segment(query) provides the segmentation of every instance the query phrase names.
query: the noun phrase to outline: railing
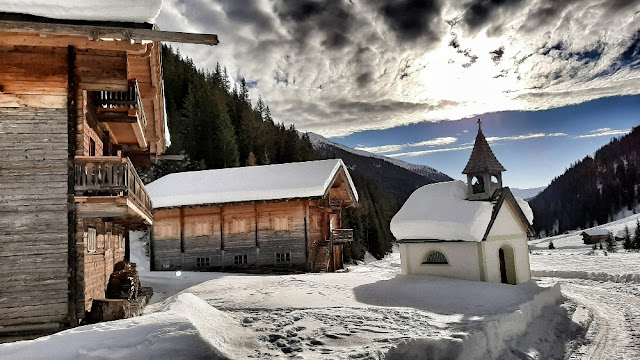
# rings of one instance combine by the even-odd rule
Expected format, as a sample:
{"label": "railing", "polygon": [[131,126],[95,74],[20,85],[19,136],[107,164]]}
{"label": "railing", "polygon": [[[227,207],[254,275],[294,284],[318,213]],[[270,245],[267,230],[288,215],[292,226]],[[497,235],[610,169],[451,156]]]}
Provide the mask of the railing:
{"label": "railing", "polygon": [[142,104],[139,87],[137,80],[133,79],[128,82],[128,91],[95,91],[95,100],[97,109],[102,113],[111,112],[128,112],[130,108],[136,110],[136,113],[141,121],[144,129],[147,125],[147,121]]}
{"label": "railing", "polygon": [[152,214],[152,202],[143,184],[134,167],[129,159],[115,156],[103,157],[76,156],[74,161],[75,163],[75,191],[77,195],[127,196],[145,210],[148,214]]}
{"label": "railing", "polygon": [[331,239],[334,243],[338,242],[349,242],[353,241],[353,229],[332,229],[331,232]]}

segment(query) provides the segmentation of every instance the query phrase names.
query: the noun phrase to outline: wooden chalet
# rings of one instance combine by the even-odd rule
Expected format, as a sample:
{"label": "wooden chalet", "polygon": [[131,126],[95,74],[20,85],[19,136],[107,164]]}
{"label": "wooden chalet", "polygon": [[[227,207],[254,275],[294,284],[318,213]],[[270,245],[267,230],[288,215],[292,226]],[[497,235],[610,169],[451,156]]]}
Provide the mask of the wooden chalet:
{"label": "wooden chalet", "polygon": [[150,228],[154,223],[151,200],[134,167],[147,164],[165,151],[165,124],[160,41],[218,44],[216,35],[163,32],[146,23],[59,20],[19,14],[0,14],[0,280],[0,337],[15,334],[50,332],[80,324],[95,299],[104,299],[106,286],[115,263],[129,257],[128,230]]}
{"label": "wooden chalet", "polygon": [[601,229],[597,228],[595,229],[588,229],[581,232],[580,235],[582,236],[584,244],[596,244],[602,242],[606,242],[612,235],[610,231],[606,229]]}
{"label": "wooden chalet", "polygon": [[168,175],[147,185],[154,202],[154,223],[151,244],[151,270],[220,270],[269,271],[274,270],[333,271],[343,267],[343,245],[353,240],[353,231],[341,227],[341,212],[343,208],[357,205],[358,196],[348,171],[341,159],[178,173]]}

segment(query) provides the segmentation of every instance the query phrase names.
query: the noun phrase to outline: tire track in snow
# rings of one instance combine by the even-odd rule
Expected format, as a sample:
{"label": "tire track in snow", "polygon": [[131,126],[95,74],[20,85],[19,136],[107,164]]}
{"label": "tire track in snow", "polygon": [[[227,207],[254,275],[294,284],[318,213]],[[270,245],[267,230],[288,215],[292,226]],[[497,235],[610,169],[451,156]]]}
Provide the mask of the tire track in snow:
{"label": "tire track in snow", "polygon": [[590,310],[594,317],[591,327],[585,337],[585,344],[579,348],[571,355],[570,359],[640,359],[640,286],[633,284],[625,283],[602,282],[579,279],[555,278],[545,278],[545,280],[555,281],[561,284],[563,294],[586,307]]}

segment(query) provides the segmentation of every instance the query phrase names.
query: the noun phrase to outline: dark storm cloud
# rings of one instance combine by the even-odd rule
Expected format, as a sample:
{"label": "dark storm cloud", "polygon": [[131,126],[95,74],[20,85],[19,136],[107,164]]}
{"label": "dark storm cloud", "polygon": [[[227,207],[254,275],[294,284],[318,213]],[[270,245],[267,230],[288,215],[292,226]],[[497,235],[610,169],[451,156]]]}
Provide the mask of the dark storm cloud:
{"label": "dark storm cloud", "polygon": [[617,56],[617,57],[610,65],[608,69],[597,74],[592,78],[596,78],[614,74],[619,71],[626,68],[633,70],[640,69],[640,28],[631,37],[625,45],[625,50]]}
{"label": "dark storm cloud", "polygon": [[259,30],[265,32],[270,32],[274,30],[273,18],[258,7],[256,2],[252,0],[225,0],[220,2],[226,15],[231,21],[244,24],[252,24]]}
{"label": "dark storm cloud", "polygon": [[322,45],[330,49],[342,49],[352,43],[350,36],[352,30],[356,22],[355,16],[351,13],[353,5],[341,0],[318,1],[304,0],[280,0],[274,7],[275,14],[280,18],[287,28],[288,31],[301,46],[305,45],[311,35],[315,32],[321,32],[324,36]]}
{"label": "dark storm cloud", "polygon": [[422,38],[432,42],[440,39],[440,33],[437,26],[442,23],[441,16],[441,6],[437,0],[380,0],[371,2],[378,6],[379,11],[383,16],[387,24],[395,33],[398,38],[402,40],[411,41]]}
{"label": "dark storm cloud", "polygon": [[358,86],[358,87],[363,88],[370,84],[373,80],[372,75],[370,72],[366,72],[361,74],[356,77],[356,82]]}
{"label": "dark storm cloud", "polygon": [[331,108],[338,113],[346,112],[367,113],[379,113],[405,111],[428,111],[458,105],[458,103],[454,101],[442,100],[435,104],[417,103],[413,102],[397,101],[359,102],[361,101],[339,101],[331,104]]}
{"label": "dark storm cloud", "polygon": [[497,64],[501,61],[502,57],[504,54],[504,47],[501,47],[489,53],[489,54],[491,57],[492,61],[496,64]]}
{"label": "dark storm cloud", "polygon": [[486,24],[493,18],[493,14],[501,9],[516,7],[523,1],[521,0],[473,0],[468,3],[463,15],[463,20],[470,29],[474,30]]}

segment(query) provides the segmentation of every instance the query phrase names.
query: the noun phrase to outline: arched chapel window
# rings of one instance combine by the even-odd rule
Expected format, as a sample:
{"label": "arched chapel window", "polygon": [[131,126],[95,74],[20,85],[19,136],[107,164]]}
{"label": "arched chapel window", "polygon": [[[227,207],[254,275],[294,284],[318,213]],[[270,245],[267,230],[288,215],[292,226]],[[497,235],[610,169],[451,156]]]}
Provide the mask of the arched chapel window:
{"label": "arched chapel window", "polygon": [[432,251],[427,254],[427,255],[425,259],[422,263],[423,264],[448,264],[446,257],[442,252],[438,251]]}
{"label": "arched chapel window", "polygon": [[472,189],[474,194],[483,193],[484,193],[485,190],[484,181],[483,177],[475,176],[472,181]]}

